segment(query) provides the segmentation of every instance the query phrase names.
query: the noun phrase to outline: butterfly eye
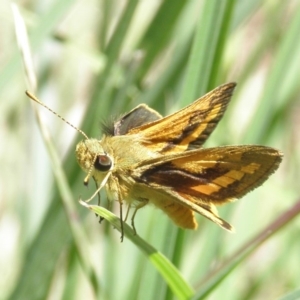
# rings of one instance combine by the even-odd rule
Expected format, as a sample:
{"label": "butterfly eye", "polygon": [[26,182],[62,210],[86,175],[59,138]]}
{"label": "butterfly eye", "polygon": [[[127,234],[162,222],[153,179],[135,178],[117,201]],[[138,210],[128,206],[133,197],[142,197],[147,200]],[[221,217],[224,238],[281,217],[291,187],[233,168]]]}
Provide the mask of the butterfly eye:
{"label": "butterfly eye", "polygon": [[106,171],[110,170],[111,166],[112,166],[112,162],[110,158],[106,155],[98,155],[94,164],[94,166],[97,170],[102,171]]}

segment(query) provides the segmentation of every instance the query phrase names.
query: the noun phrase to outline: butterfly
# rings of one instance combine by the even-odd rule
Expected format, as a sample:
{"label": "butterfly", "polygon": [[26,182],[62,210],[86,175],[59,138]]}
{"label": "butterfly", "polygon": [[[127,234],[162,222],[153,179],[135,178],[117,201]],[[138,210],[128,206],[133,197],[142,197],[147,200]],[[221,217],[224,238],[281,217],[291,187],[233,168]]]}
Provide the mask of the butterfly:
{"label": "butterfly", "polygon": [[[279,166],[282,159],[282,152],[269,147],[257,145],[226,146],[210,148],[203,148],[204,143],[213,131],[225,112],[236,85],[234,82],[219,86],[186,107],[164,118],[157,112],[144,104],[138,106],[110,125],[104,124],[103,129],[104,134],[101,140],[90,138],[80,130],[85,139],[76,145],[76,155],[79,165],[87,174],[83,182],[87,185],[90,179],[94,179],[98,187],[96,191],[88,201],[94,198],[105,187],[108,200],[120,202],[120,209],[121,229],[123,225],[123,221],[127,219],[130,208],[134,209],[131,220],[132,226],[135,232],[134,220],[137,211],[148,204],[153,204],[164,212],[178,226],[185,229],[197,229],[196,213],[200,214],[228,231],[232,231],[233,227],[219,216],[216,207],[241,197],[262,184]],[[125,217],[123,217],[122,203],[127,203],[128,209]],[[123,240],[123,228],[120,239]]]}

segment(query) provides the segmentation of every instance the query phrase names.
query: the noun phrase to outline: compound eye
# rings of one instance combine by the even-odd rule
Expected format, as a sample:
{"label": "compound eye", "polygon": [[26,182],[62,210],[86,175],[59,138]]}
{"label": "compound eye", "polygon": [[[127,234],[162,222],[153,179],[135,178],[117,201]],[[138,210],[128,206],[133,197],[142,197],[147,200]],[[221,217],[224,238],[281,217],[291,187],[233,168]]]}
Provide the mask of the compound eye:
{"label": "compound eye", "polygon": [[111,166],[112,166],[112,162],[110,158],[106,155],[98,155],[94,164],[94,166],[97,170],[102,171],[106,171],[110,170]]}

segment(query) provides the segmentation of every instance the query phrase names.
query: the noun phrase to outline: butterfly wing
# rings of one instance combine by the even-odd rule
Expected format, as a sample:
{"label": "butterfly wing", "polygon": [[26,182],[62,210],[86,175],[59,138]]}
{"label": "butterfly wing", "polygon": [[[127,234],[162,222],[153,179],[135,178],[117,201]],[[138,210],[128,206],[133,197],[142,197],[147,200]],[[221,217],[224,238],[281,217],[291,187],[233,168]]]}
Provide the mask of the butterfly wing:
{"label": "butterfly wing", "polygon": [[162,118],[162,116],[157,112],[149,107],[145,104],[140,104],[129,112],[121,117],[116,121],[108,121],[102,123],[102,130],[106,135],[113,136],[125,135],[134,128],[139,127],[145,124],[153,122]]}
{"label": "butterfly wing", "polygon": [[263,183],[278,167],[281,161],[281,153],[273,148],[252,145],[250,146],[229,146],[205,149],[193,150],[177,154],[167,155],[163,158],[157,158],[142,162],[137,169],[137,175],[140,181],[154,189],[161,189],[173,197],[177,203],[203,215],[226,229],[230,230],[231,226],[223,220],[219,218],[215,206],[234,200],[241,197]]}
{"label": "butterfly wing", "polygon": [[236,84],[234,83],[228,83],[217,88],[200,98],[188,106],[177,112],[168,116],[132,129],[128,131],[128,134],[139,134],[142,140],[146,146],[154,151],[165,154],[170,153],[181,152],[187,150],[198,148],[204,143],[216,126],[222,117],[226,109]]}
{"label": "butterfly wing", "polygon": [[139,127],[145,124],[147,124],[160,119],[163,117],[157,112],[146,105],[144,104],[140,104],[142,105],[139,105],[121,118],[121,119],[114,123],[114,135],[124,135],[134,128]]}
{"label": "butterfly wing", "polygon": [[162,159],[158,158],[142,162],[139,170],[140,176],[144,182],[155,183],[164,186],[170,186],[176,191],[198,197],[205,201],[220,204],[227,201],[232,198],[239,198],[263,183],[278,167],[281,161],[281,153],[277,150],[269,147],[252,145],[248,146],[227,146],[212,148],[194,150],[173,155],[166,156]]}

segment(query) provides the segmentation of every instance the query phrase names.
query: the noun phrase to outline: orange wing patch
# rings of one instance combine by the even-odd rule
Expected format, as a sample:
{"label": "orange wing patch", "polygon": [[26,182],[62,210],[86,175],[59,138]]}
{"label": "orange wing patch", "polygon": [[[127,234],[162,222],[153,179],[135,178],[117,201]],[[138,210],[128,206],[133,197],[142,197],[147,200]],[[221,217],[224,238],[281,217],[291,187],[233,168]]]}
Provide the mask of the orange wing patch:
{"label": "orange wing patch", "polygon": [[198,185],[190,188],[194,191],[196,192],[200,192],[198,193],[203,194],[208,196],[214,193],[218,193],[221,188],[221,186],[219,186],[216,184],[213,183],[209,183],[205,185]]}

